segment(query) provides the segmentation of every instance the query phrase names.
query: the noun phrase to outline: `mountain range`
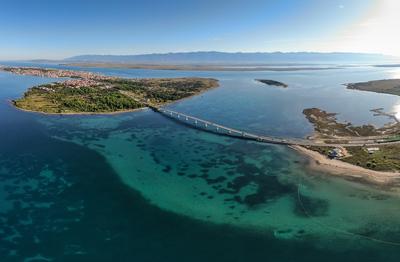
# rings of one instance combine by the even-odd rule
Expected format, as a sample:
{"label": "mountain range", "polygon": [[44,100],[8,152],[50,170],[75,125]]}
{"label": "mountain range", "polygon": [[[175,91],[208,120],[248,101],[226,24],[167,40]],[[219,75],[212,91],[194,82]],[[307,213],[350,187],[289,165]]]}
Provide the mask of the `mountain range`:
{"label": "mountain range", "polygon": [[308,52],[238,52],[234,53],[210,51],[201,51],[199,52],[156,53],[152,54],[128,55],[81,55],[70,57],[63,60],[66,62],[92,62],[142,64],[264,64],[301,63],[305,64],[328,63],[380,63],[398,61],[396,57],[379,54],[356,53],[336,52],[330,53]]}

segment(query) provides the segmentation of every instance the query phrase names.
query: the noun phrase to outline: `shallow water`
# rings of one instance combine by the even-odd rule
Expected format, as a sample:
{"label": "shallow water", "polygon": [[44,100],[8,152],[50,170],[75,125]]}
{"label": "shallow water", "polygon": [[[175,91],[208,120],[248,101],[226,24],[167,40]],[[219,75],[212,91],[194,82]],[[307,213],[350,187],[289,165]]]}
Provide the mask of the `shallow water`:
{"label": "shallow water", "polygon": [[[82,260],[108,261],[112,258],[118,261],[134,260],[145,261],[248,261],[256,260],[287,261],[299,260],[310,261],[364,260],[369,261],[398,261],[400,254],[400,221],[399,198],[395,192],[388,192],[358,183],[311,172],[305,168],[307,160],[286,147],[261,144],[218,136],[185,127],[148,110],[109,116],[46,116],[18,111],[10,106],[6,100],[20,96],[27,87],[52,80],[0,73],[0,256],[2,261],[21,261],[25,259]],[[349,68],[340,70],[299,72],[199,72],[109,69],[89,69],[109,74],[130,77],[205,76],[219,78],[222,86],[202,95],[171,105],[176,110],[259,134],[304,137],[313,130],[301,113],[305,107],[315,106],[338,113],[341,119],[357,123],[373,122],[377,125],[383,125],[388,119],[373,116],[369,109],[383,107],[389,111],[395,109],[400,100],[394,96],[346,90],[340,83],[386,78],[396,75],[395,71],[367,68]],[[289,83],[289,89],[269,87],[255,82],[253,78],[269,78]]]}

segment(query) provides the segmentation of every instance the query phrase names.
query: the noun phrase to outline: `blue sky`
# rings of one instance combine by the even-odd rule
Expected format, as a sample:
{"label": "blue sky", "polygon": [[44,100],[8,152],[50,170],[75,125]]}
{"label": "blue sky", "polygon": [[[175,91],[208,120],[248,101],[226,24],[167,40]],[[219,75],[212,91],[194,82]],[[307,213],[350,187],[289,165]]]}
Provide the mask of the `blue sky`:
{"label": "blue sky", "polygon": [[381,48],[378,43],[368,47],[361,44],[364,37],[362,31],[367,27],[379,27],[379,12],[382,8],[382,2],[395,4],[395,0],[248,0],[135,0],[128,1],[116,0],[111,1],[97,0],[60,0],[56,1],[42,0],[31,1],[15,0],[0,0],[0,59],[61,58],[81,54],[138,54],[142,53],[210,50],[235,52],[270,51],[349,51],[394,53],[387,48]]}

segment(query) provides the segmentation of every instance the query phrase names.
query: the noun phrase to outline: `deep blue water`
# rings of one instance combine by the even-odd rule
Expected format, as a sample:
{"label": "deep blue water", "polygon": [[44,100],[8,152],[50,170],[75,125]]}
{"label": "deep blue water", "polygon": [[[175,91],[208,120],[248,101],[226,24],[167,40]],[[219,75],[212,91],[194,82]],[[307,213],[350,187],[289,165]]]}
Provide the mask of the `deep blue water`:
{"label": "deep blue water", "polygon": [[[0,73],[0,261],[7,261],[213,261],[397,261],[400,257],[400,215],[398,194],[312,172],[305,167],[307,160],[285,147],[265,145],[221,137],[186,128],[148,110],[111,116],[47,116],[19,111],[11,106],[8,100],[18,97],[30,86],[53,81],[49,79]],[[324,71],[278,72],[197,72],[145,70],[91,69],[106,74],[129,77],[205,76],[219,78],[221,86],[202,95],[171,105],[174,109],[238,128],[269,135],[304,137],[313,130],[301,113],[305,107],[314,106],[340,113],[339,118],[357,123],[373,122],[379,126],[389,119],[374,117],[368,110],[382,106],[388,111],[395,111],[400,103],[398,97],[346,90],[341,83],[393,77],[398,73],[384,69],[358,68]],[[271,88],[255,82],[254,78],[270,78],[289,83],[289,89]]]}

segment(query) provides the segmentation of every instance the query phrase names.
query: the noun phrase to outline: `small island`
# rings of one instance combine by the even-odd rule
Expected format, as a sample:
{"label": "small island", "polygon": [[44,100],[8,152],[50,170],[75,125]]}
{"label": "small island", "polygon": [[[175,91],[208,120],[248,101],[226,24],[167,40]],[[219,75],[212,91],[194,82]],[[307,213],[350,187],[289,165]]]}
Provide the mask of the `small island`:
{"label": "small island", "polygon": [[263,83],[267,85],[277,86],[278,87],[286,88],[289,86],[286,84],[278,81],[266,79],[254,79],[257,81]]}
{"label": "small island", "polygon": [[89,72],[66,70],[20,67],[4,67],[0,70],[22,75],[29,75],[54,78],[68,78],[65,80],[32,87],[27,90],[22,98],[13,101],[14,105],[23,110],[52,114],[73,114],[96,113],[114,113],[131,111],[150,106],[157,107],[163,105],[185,98],[199,94],[210,89],[218,86],[218,81],[210,78],[171,78],[149,79],[129,79],[96,74]]}
{"label": "small island", "polygon": [[385,79],[383,80],[376,80],[372,81],[355,83],[351,83],[345,84],[348,89],[352,89],[372,92],[389,94],[396,95],[400,95],[400,79]]}

